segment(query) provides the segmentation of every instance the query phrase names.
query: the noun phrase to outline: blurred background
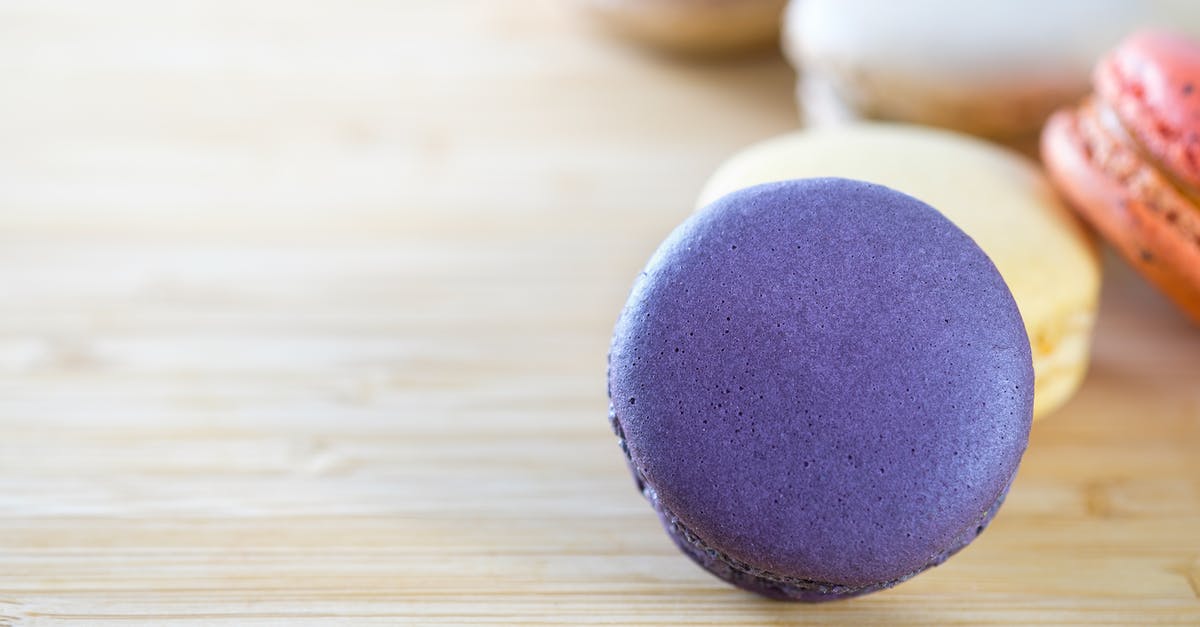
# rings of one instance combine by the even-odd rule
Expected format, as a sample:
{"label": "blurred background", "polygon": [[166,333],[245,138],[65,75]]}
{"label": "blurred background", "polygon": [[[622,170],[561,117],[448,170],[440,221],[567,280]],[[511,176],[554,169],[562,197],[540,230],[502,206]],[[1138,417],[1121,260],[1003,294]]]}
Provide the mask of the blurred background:
{"label": "blurred background", "polygon": [[660,240],[689,213],[702,184],[724,158],[747,144],[798,127],[794,72],[778,51],[699,61],[628,44],[569,3],[547,1],[357,2],[92,1],[0,2],[0,625],[193,621],[238,624],[531,622],[537,616],[582,622],[788,622],[803,617],[910,622],[1115,618],[1122,622],[1200,616],[1200,336],[1133,272],[1110,260],[1092,371],[1076,401],[1037,428],[1021,476],[993,531],[950,563],[890,593],[815,610],[766,603],[724,586],[680,557],[633,486],[606,420],[605,359],[610,330],[635,275]]}

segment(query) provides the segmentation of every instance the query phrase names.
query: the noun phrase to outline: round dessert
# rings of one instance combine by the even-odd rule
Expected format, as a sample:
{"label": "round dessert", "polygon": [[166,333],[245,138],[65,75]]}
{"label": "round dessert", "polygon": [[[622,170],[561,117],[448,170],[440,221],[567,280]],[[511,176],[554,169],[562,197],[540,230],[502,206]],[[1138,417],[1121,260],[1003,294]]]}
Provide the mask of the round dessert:
{"label": "round dessert", "polygon": [[800,74],[798,93],[805,120],[814,125],[844,119],[846,109],[864,117],[914,122],[1023,143],[1026,137],[1034,137],[1052,111],[1086,94],[1090,69],[1096,58],[1138,26],[1167,25],[1200,34],[1200,3],[1176,0],[1054,0],[1010,0],[1003,2],[963,2],[959,0],[912,0],[900,3],[871,0],[805,0],[791,3],[786,19],[784,45]]}
{"label": "round dessert", "polygon": [[861,123],[786,134],[751,146],[726,161],[709,180],[700,197],[700,207],[736,189],[766,182],[805,177],[836,176],[865,180],[889,186],[929,203],[975,240],[996,265],[1014,295],[1031,341],[1035,376],[1034,419],[1050,414],[1071,399],[1086,374],[1101,282],[1101,261],[1090,234],[1061,202],[1040,169],[1028,159],[990,143],[956,133],[911,125]]}
{"label": "round dessert", "polygon": [[1075,209],[1132,265],[1178,305],[1194,321],[1200,325],[1200,92],[1200,42],[1163,32],[1143,32],[1132,36],[1099,63],[1095,73],[1096,93],[1078,107],[1057,113],[1047,124],[1042,137],[1043,159],[1053,181]]}
{"label": "round dessert", "polygon": [[1033,381],[1029,343],[1012,295],[989,259],[969,237],[927,204],[880,185],[826,177],[773,183],[733,192],[688,219],[665,240],[640,275],[616,326],[609,361],[610,418],[637,482],[678,546],[701,566],[732,584],[774,598],[815,602],[853,596],[893,586],[945,560],[975,538],[994,516],[1015,474],[1031,425]]}
{"label": "round dessert", "polygon": [[635,41],[669,51],[692,54],[722,54],[769,48],[778,41],[786,0],[581,0],[582,6],[612,30]]}

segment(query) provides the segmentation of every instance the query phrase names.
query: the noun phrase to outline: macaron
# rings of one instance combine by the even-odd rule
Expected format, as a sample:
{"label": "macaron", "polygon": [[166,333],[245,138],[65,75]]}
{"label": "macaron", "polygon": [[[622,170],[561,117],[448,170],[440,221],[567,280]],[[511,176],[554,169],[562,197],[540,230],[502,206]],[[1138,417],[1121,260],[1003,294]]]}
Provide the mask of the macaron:
{"label": "macaron", "polygon": [[615,33],[645,45],[671,52],[699,55],[715,55],[768,49],[778,42],[786,0],[578,0],[582,8]]}
{"label": "macaron", "polygon": [[729,158],[712,176],[700,194],[700,207],[732,191],[769,181],[818,176],[839,176],[861,179],[889,186],[929,203],[975,240],[996,265],[1014,295],[1031,340],[1035,381],[1035,419],[1054,412],[1071,398],[1086,375],[1101,283],[1101,266],[1096,247],[1086,228],[1065,207],[1040,169],[1029,159],[991,143],[954,132],[911,125],[874,123],[857,124],[788,133],[756,144]]}
{"label": "macaron", "polygon": [[735,191],[691,216],[662,243],[636,281],[615,328],[609,359],[610,419],[636,481],[680,550],[726,582],[769,597],[805,601],[836,600],[891,587],[947,559],[975,538],[998,512],[1027,443],[1033,405],[1033,374],[1028,340],[1012,294],[986,254],[964,233],[927,204],[884,186],[844,179],[818,178],[773,183]]}
{"label": "macaron", "polygon": [[1035,138],[1044,120],[1057,108],[1072,102],[1087,93],[1089,72],[1096,58],[1136,27],[1165,24],[1200,34],[1200,3],[1183,0],[1007,0],[1003,2],[964,2],[960,0],[801,0],[791,3],[786,19],[784,45],[800,75],[797,91],[805,121],[813,126],[838,121],[851,112],[856,116],[939,126],[1021,144],[1026,136]]}
{"label": "macaron", "polygon": [[1200,325],[1200,91],[1200,42],[1162,31],[1144,31],[1131,36],[1099,62],[1094,75],[1095,93],[1079,105],[1059,112],[1048,122],[1042,136],[1042,157],[1053,181],[1070,203],[1124,258],[1171,299],[1190,318]]}

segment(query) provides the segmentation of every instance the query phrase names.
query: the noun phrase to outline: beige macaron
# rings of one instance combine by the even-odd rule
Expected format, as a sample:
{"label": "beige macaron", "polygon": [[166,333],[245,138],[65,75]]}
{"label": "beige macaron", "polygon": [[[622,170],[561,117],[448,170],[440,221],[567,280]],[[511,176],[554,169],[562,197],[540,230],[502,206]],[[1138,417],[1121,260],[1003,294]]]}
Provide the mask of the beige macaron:
{"label": "beige macaron", "polygon": [[672,52],[701,55],[724,54],[771,48],[778,41],[786,0],[578,0],[582,7],[616,33],[650,46]]}
{"label": "beige macaron", "polygon": [[998,146],[957,133],[909,125],[862,123],[791,133],[756,144],[735,155],[719,168],[703,189],[698,204],[704,206],[727,193],[761,183],[796,178],[831,176],[859,179],[891,187],[931,204],[972,237],[991,258],[1009,285],[1022,315],[1031,341],[1035,375],[1035,418],[1058,409],[1073,395],[1086,373],[1101,281],[1100,263],[1095,242],[1059,200],[1040,170],[1027,158]]}

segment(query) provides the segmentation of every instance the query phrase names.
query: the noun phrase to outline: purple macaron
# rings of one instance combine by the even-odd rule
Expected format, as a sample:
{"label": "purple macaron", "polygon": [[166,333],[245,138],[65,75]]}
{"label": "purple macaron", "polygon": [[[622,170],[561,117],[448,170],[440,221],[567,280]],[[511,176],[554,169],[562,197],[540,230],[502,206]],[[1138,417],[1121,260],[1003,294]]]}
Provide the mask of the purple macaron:
{"label": "purple macaron", "polygon": [[1032,418],[1033,380],[1030,345],[1013,297],[993,264],[973,240],[927,204],[880,185],[826,177],[761,185],[728,195],[688,219],[664,241],[638,279],[616,326],[609,361],[610,417],[637,482],[679,547],[700,565],[730,583],[773,598],[819,601],[853,596],[893,586],[946,559],[978,536],[1002,503],[1027,443]]}

